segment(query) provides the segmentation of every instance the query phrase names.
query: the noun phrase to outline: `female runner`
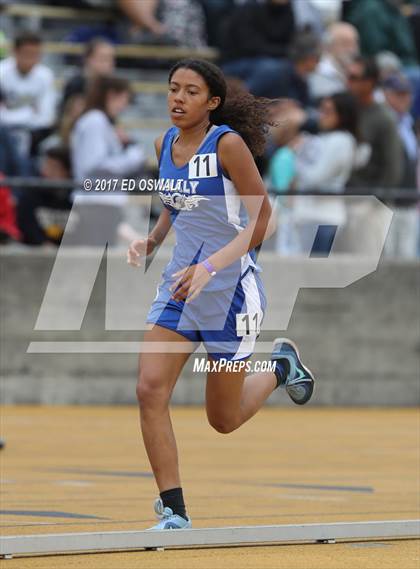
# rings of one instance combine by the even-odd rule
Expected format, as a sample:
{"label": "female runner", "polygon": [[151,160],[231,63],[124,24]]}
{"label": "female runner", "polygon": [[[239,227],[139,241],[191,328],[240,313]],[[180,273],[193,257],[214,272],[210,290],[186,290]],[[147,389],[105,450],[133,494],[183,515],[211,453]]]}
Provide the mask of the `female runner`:
{"label": "female runner", "polygon": [[[147,317],[150,326],[144,337],[144,342],[160,342],[162,353],[141,353],[137,391],[143,440],[160,494],[155,503],[155,511],[161,521],[150,529],[182,529],[191,527],[191,520],[186,511],[180,479],[176,443],[169,413],[169,403],[172,391],[185,364],[200,342],[204,343],[210,363],[225,363],[207,373],[206,410],[209,423],[220,433],[231,433],[255,414],[275,388],[283,385],[295,403],[304,405],[312,396],[314,377],[300,360],[296,346],[290,340],[276,339],[271,359],[275,361],[275,371],[245,376],[245,366],[237,366],[252,355],[266,305],[266,301],[254,250],[271,232],[271,206],[253,157],[263,153],[268,122],[268,103],[240,90],[228,95],[224,76],[218,67],[206,61],[190,59],[178,62],[169,73],[168,108],[173,126],[155,144],[159,165],[159,195],[165,207],[148,238],[131,242],[127,255],[127,262],[135,267],[162,242],[172,226],[175,230],[176,242],[172,258],[163,273],[158,292]],[[168,348],[174,341],[183,347],[178,352]]]}

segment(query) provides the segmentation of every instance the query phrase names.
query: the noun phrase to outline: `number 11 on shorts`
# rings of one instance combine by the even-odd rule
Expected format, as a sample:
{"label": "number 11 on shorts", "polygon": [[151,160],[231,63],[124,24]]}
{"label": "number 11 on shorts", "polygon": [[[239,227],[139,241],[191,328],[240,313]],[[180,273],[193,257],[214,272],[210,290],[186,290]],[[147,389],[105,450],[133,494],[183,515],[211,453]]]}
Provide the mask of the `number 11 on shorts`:
{"label": "number 11 on shorts", "polygon": [[236,315],[236,330],[237,336],[249,336],[261,333],[260,332],[263,315],[263,312],[257,312],[253,313],[245,313]]}

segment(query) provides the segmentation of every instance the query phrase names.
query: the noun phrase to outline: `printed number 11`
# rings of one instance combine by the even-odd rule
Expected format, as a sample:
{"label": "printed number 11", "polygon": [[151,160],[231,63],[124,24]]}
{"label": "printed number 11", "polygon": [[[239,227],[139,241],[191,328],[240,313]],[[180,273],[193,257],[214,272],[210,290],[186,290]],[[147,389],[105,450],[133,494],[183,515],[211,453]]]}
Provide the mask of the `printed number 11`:
{"label": "printed number 11", "polygon": [[203,159],[202,156],[198,155],[197,156],[193,162],[196,166],[196,177],[200,177],[201,161],[206,164],[206,172],[205,176],[209,177],[210,175],[210,157],[209,155],[205,155]]}
{"label": "printed number 11", "polygon": [[[250,335],[250,321],[249,314],[245,314],[242,318],[242,321],[246,323],[246,335]],[[257,331],[258,327],[258,313],[255,313],[252,319],[253,320],[255,320],[255,331]]]}

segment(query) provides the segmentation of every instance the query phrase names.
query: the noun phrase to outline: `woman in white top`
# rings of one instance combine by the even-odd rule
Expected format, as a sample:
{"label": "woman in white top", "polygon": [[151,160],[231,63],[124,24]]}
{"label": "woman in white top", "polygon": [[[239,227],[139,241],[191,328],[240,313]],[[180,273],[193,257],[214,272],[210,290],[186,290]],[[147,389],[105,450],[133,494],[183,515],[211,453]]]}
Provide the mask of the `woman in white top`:
{"label": "woman in white top", "polygon": [[[319,121],[320,135],[303,134],[294,144],[296,155],[296,173],[295,186],[297,190],[334,192],[342,193],[349,178],[355,162],[358,136],[359,109],[356,100],[348,93],[337,93],[321,101]],[[346,216],[344,201],[339,198],[323,196],[299,196],[294,199],[294,219],[298,233],[301,251],[311,251],[311,255],[325,255],[329,253],[333,242],[337,227],[345,224]]]}
{"label": "woman in white top", "polygon": [[87,94],[85,111],[75,124],[71,137],[71,146],[74,177],[78,180],[83,180],[87,178],[112,176],[113,177],[124,177],[139,172],[144,160],[144,154],[140,144],[131,144],[126,134],[122,132],[116,127],[115,123],[120,114],[126,109],[130,100],[130,89],[129,84],[125,79],[111,76],[101,76],[94,80]]}
{"label": "woman in white top", "polygon": [[[145,158],[141,145],[130,141],[126,133],[116,126],[117,119],[129,104],[131,94],[129,84],[125,79],[112,76],[101,76],[94,79],[87,92],[85,111],[75,124],[70,137],[71,154],[74,178],[81,182],[90,178],[94,189],[96,179],[119,178],[127,178],[140,174]],[[92,191],[88,193],[81,191],[77,193],[76,204],[80,210],[79,216],[86,231],[79,229],[75,232],[79,238],[83,234],[83,243],[101,245],[104,241],[110,243],[115,241],[117,231],[122,232],[123,208],[128,199],[126,195],[109,192]],[[106,228],[107,234],[102,236],[99,227]],[[108,223],[100,223],[101,218],[109,220]]]}

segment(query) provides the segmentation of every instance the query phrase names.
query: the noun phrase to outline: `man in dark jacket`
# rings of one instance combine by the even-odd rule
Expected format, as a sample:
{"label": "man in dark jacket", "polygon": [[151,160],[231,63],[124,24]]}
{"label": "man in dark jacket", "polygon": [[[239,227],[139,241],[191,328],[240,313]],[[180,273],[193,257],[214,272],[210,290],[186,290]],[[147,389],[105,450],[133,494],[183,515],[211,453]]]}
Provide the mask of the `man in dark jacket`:
{"label": "man in dark jacket", "polygon": [[348,76],[348,85],[349,89],[359,102],[361,108],[360,121],[360,133],[363,141],[370,146],[370,157],[363,167],[354,171],[349,183],[350,187],[371,188],[395,188],[400,184],[402,176],[403,160],[403,150],[398,131],[396,121],[389,109],[375,101],[374,96],[375,90],[379,80],[379,70],[374,60],[357,56],[349,67]]}
{"label": "man in dark jacket", "polygon": [[312,106],[308,80],[309,76],[315,69],[319,62],[321,54],[321,44],[318,38],[312,32],[301,32],[295,36],[288,52],[289,56],[288,60],[283,58],[276,61],[276,70],[262,78],[260,73],[251,81],[248,86],[251,92],[256,96],[260,96],[275,99],[290,99],[296,101],[304,108]]}
{"label": "man in dark jacket", "polygon": [[293,10],[290,0],[266,0],[265,4],[246,4],[235,9],[225,26],[221,50],[222,68],[227,75],[238,78],[244,81],[249,89],[260,83],[266,77],[278,72],[280,59],[286,57],[296,28]]}

